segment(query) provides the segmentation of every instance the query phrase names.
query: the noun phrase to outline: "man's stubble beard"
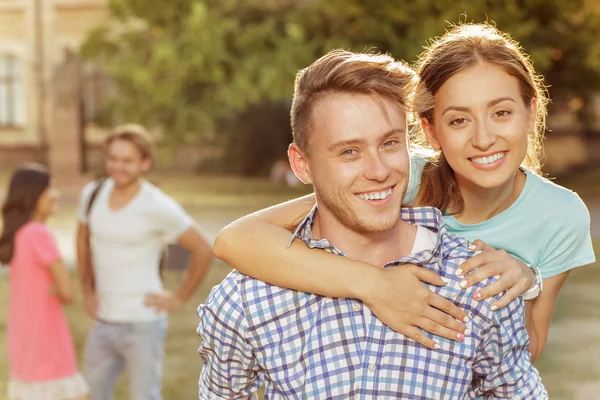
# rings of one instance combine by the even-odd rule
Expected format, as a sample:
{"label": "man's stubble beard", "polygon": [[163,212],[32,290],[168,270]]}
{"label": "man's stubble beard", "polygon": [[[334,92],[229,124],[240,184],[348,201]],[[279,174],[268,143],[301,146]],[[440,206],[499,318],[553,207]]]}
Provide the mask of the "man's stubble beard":
{"label": "man's stubble beard", "polygon": [[341,202],[337,202],[328,195],[323,196],[323,192],[318,190],[315,185],[315,190],[320,205],[325,206],[338,221],[344,226],[350,230],[362,235],[381,233],[389,231],[396,226],[400,218],[401,201],[397,204],[390,203],[380,212],[389,214],[389,219],[385,219],[382,223],[379,224],[372,220],[365,219],[360,215],[358,215],[358,211],[353,212],[357,207],[345,207]]}

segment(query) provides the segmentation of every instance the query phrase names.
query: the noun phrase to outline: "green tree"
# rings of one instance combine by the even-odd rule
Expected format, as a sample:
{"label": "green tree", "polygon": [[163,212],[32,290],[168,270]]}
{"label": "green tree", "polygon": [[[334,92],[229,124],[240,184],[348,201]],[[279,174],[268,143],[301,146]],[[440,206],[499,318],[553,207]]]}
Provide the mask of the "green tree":
{"label": "green tree", "polygon": [[[169,0],[111,0],[109,4],[116,23],[91,31],[81,51],[86,58],[103,62],[119,90],[113,106],[123,118],[162,127],[167,143],[178,144],[189,134],[199,134],[223,120],[229,122],[217,129],[226,145],[235,146],[241,131],[248,131],[243,122],[264,103],[272,110],[286,110],[272,105],[285,103],[291,97],[295,73],[334,47],[358,51],[369,49],[388,52],[398,58],[414,61],[429,39],[443,33],[450,23],[490,21],[519,40],[534,62],[537,72],[544,75],[552,97],[556,100],[578,98],[583,105],[600,86],[600,8],[595,0],[504,0],[459,0],[451,3],[434,0],[296,0]],[[267,117],[258,132],[249,132],[257,142],[272,139]],[[260,158],[268,164],[283,151],[278,144],[272,156]],[[280,131],[281,116],[274,116],[274,130]],[[239,125],[230,123],[237,118],[241,120]],[[239,165],[248,165],[240,159]]]}

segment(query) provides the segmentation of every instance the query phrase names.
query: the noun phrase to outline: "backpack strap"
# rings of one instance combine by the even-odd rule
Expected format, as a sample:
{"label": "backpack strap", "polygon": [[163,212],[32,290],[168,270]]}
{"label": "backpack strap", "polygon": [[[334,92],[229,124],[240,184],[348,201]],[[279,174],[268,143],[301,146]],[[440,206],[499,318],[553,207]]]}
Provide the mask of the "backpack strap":
{"label": "backpack strap", "polygon": [[92,192],[87,206],[86,212],[86,216],[88,224],[90,223],[89,218],[92,208],[93,205],[101,189],[107,178],[105,177],[101,177],[96,180],[97,183],[96,186]]}
{"label": "backpack strap", "polygon": [[[106,177],[101,177],[96,180],[97,183],[91,194],[87,205],[86,212],[86,216],[88,228],[87,244],[88,248],[88,259],[91,265],[91,255],[90,232],[89,228],[90,224],[90,214],[94,203],[102,187],[106,180]],[[94,275],[92,271],[91,276],[91,284],[94,289],[95,285]]]}

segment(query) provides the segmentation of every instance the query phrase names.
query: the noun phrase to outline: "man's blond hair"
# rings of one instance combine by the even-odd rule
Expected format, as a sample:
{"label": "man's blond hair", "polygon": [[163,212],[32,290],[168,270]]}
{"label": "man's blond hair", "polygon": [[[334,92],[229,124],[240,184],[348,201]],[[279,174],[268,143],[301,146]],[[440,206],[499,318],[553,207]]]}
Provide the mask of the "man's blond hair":
{"label": "man's blond hair", "polygon": [[302,150],[309,153],[308,147],[314,128],[312,117],[312,110],[321,99],[330,94],[357,94],[374,95],[382,99],[390,100],[406,113],[410,108],[410,95],[415,82],[415,73],[405,62],[397,61],[389,55],[369,53],[357,53],[341,50],[333,50],[320,58],[308,67],[299,71],[295,79],[294,96],[291,111],[291,124],[294,141]]}
{"label": "man's blond hair", "polygon": [[153,144],[149,133],[146,128],[141,125],[132,123],[121,125],[116,127],[107,138],[105,142],[107,148],[116,140],[122,140],[130,142],[136,147],[143,159],[153,159],[154,157]]}

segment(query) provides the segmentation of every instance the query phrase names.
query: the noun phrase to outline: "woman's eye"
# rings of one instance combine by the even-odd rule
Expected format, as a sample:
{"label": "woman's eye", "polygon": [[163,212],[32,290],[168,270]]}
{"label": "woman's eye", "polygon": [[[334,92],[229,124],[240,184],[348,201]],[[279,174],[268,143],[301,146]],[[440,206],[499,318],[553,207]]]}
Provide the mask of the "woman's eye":
{"label": "woman's eye", "polygon": [[383,146],[387,148],[393,147],[398,144],[398,141],[396,140],[389,140],[384,143]]}
{"label": "woman's eye", "polygon": [[511,114],[511,111],[507,110],[501,110],[493,114],[497,117],[503,117],[507,116]]}
{"label": "woman's eye", "polygon": [[452,120],[450,123],[450,125],[461,125],[467,122],[467,119],[465,118],[459,118]]}

